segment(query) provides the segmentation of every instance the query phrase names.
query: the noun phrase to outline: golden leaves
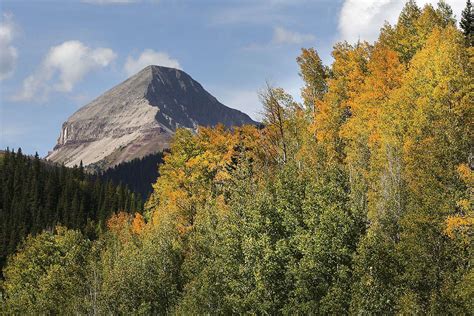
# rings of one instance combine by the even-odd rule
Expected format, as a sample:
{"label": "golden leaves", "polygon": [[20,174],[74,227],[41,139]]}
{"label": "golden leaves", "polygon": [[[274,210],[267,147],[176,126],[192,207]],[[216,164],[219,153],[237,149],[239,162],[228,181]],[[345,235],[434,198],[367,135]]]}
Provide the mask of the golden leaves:
{"label": "golden leaves", "polygon": [[472,237],[472,228],[474,225],[474,218],[467,216],[448,216],[445,222],[445,226],[444,233],[453,240],[456,236],[458,234],[467,242],[470,234]]}
{"label": "golden leaves", "polygon": [[188,131],[178,131],[175,136],[170,153],[166,155],[165,162],[160,168],[160,176],[153,187],[154,191],[150,200],[154,201],[152,208],[153,225],[158,225],[171,220],[181,235],[187,233],[192,228],[197,211],[213,198],[219,195],[219,191],[227,181],[231,179],[230,173],[239,155],[247,155],[252,156],[250,148],[256,148],[258,133],[255,127],[246,126],[230,130],[221,125],[212,128],[199,127],[198,133],[194,135]]}

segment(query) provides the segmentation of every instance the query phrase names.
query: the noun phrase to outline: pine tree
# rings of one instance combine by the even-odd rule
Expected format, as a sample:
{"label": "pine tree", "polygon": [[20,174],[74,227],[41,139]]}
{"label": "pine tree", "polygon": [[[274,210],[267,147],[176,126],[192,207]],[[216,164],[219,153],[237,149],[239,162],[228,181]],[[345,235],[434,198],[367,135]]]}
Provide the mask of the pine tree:
{"label": "pine tree", "polygon": [[[8,149],[5,153],[0,152],[0,257],[0,267],[2,267],[6,256],[14,252],[19,242],[29,234],[35,235],[44,230],[52,230],[58,223],[73,228],[77,228],[85,231],[87,223],[96,222],[98,211],[102,211],[103,221],[113,213],[121,209],[132,211],[140,211],[143,206],[139,199],[135,200],[133,206],[125,207],[125,200],[131,201],[132,192],[124,187],[120,188],[110,182],[110,188],[99,179],[94,180],[93,177],[84,173],[83,167],[68,168],[64,166],[58,167],[42,162],[37,153],[34,157],[24,156],[19,148],[16,154]],[[108,198],[108,205],[102,210],[105,188],[109,188],[111,192],[120,192],[120,194],[111,194]]]}
{"label": "pine tree", "polygon": [[471,2],[470,0],[467,0],[465,9],[462,12],[461,17],[460,26],[462,30],[468,46],[474,46],[474,14]]}
{"label": "pine tree", "polygon": [[450,5],[445,2],[445,0],[441,0],[437,3],[437,7],[436,11],[438,14],[443,24],[443,28],[449,25],[455,25],[456,21],[453,14],[453,11]]}

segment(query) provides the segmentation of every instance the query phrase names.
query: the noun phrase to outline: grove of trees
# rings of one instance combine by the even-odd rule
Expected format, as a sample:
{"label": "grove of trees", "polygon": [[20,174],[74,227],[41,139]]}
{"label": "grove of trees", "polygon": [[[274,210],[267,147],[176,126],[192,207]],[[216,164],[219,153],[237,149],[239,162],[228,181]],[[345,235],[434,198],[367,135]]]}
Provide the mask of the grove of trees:
{"label": "grove of trees", "polygon": [[98,173],[99,178],[105,181],[110,180],[117,185],[121,184],[124,185],[132,191],[140,194],[143,200],[146,200],[152,191],[152,185],[156,180],[158,176],[158,167],[163,161],[163,155],[162,151],[157,153],[148,155],[142,158],[137,158],[130,161],[124,162]]}
{"label": "grove of trees", "polygon": [[463,15],[463,21],[471,21],[467,29],[458,30],[451,9],[444,2],[419,8],[414,1],[408,1],[395,25],[385,24],[376,43],[339,43],[334,46],[332,66],[324,66],[315,49],[303,49],[297,60],[305,84],[302,90],[303,104],[298,103],[282,89],[269,86],[260,94],[264,109],[263,129],[249,126],[227,130],[223,127],[201,128],[196,135],[184,129],[177,131],[169,153],[165,156],[143,214],[116,213],[107,220],[107,230],[94,242],[78,230],[59,228],[29,238],[9,260],[4,272],[2,299],[6,313],[65,314],[325,314],[387,315],[402,314],[469,315],[474,309],[473,196],[473,85],[472,8]]}
{"label": "grove of trees", "polygon": [[13,253],[20,242],[30,234],[35,235],[45,230],[53,230],[56,225],[63,225],[69,228],[82,230],[89,238],[95,238],[105,226],[106,221],[111,214],[118,211],[132,212],[142,210],[142,198],[121,185],[115,185],[110,181],[102,181],[85,173],[82,165],[72,168],[67,168],[42,161],[37,154],[33,157],[25,156],[19,148],[16,153],[8,149],[0,154],[0,268],[3,266],[8,255]]}

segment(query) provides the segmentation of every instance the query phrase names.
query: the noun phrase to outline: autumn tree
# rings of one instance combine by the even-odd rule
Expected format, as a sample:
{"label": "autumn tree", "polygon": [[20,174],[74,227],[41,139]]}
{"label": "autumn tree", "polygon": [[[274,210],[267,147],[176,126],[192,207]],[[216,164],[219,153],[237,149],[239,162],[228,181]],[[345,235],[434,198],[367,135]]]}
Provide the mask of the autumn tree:
{"label": "autumn tree", "polygon": [[296,58],[300,71],[300,75],[306,85],[301,89],[301,94],[307,109],[314,115],[317,110],[317,102],[321,100],[327,91],[327,80],[329,76],[329,69],[323,65],[322,61],[314,48],[307,49],[303,48],[300,55]]}
{"label": "autumn tree", "polygon": [[[326,69],[314,49],[304,49],[297,60],[305,85],[302,91],[304,104],[299,104],[284,89],[267,86],[261,96],[263,125],[228,128],[221,125],[199,129],[195,132],[183,128],[176,131],[170,150],[165,156],[144,213],[112,212],[123,205],[130,205],[124,187],[95,183],[92,190],[100,199],[97,215],[106,224],[96,240],[90,241],[79,232],[60,229],[55,233],[46,232],[28,239],[16,255],[11,258],[5,272],[4,301],[9,313],[160,314],[340,314],[383,315],[408,314],[459,315],[470,314],[473,308],[473,165],[472,48],[466,46],[464,34],[455,27],[451,8],[444,2],[419,8],[414,1],[408,1],[395,25],[385,24],[376,43],[336,44],[333,51],[334,63]],[[62,210],[85,210],[79,189],[67,177],[68,170],[61,168],[57,176],[65,182],[55,217],[79,220]],[[30,181],[31,195],[29,200],[13,199],[4,203],[26,215],[40,206],[35,201],[41,181]],[[2,178],[1,197],[21,195],[25,169],[19,168],[13,177]],[[20,157],[6,156],[3,162],[9,164],[17,158],[36,174],[36,164]],[[52,188],[55,182],[47,178],[45,185]]]}
{"label": "autumn tree", "polygon": [[318,105],[318,112],[315,117],[313,128],[327,166],[335,166],[342,163],[344,152],[345,143],[340,134],[341,127],[351,116],[350,106],[348,102],[351,97],[359,93],[363,83],[367,69],[367,63],[371,48],[367,43],[360,43],[355,46],[352,46],[346,43],[341,43],[336,45],[332,53],[334,60],[331,70],[332,75],[328,82],[328,90],[323,99]]}

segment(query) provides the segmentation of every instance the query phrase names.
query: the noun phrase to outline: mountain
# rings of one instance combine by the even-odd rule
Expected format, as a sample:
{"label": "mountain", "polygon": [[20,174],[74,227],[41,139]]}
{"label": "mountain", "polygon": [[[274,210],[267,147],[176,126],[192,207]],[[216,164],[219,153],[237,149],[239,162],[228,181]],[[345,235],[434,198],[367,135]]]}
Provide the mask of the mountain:
{"label": "mountain", "polygon": [[195,130],[200,126],[214,126],[221,123],[228,127],[255,123],[249,116],[237,110],[229,108],[221,103],[185,72],[177,69],[158,66],[148,66],[135,75],[111,89],[74,113],[63,125],[56,145],[46,158],[54,162],[63,163],[67,166],[77,165],[82,161],[84,165],[98,169],[105,169],[120,163],[161,151],[168,148],[172,136],[177,128],[187,128]]}

